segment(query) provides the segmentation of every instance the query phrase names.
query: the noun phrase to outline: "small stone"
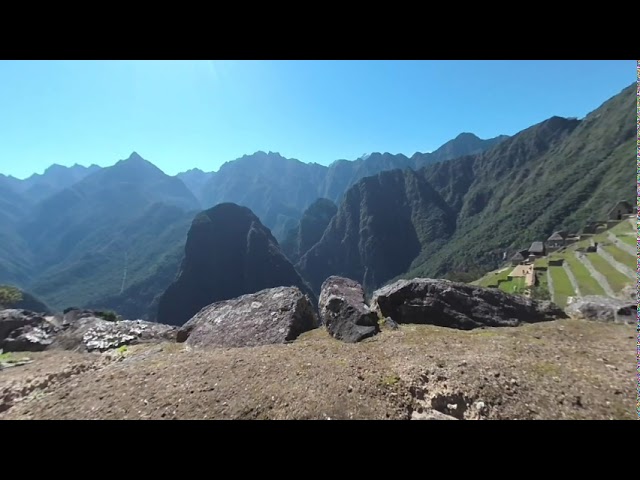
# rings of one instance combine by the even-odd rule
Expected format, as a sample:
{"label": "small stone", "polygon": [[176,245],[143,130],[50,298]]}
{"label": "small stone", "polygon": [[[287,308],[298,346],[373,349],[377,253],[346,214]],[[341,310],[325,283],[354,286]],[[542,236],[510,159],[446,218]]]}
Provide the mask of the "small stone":
{"label": "small stone", "polygon": [[495,378],[499,378],[501,374],[499,373],[501,372],[495,372],[494,375]]}
{"label": "small stone", "polygon": [[485,403],[481,401],[479,401],[475,403],[475,406],[476,410],[481,411],[485,408]]}
{"label": "small stone", "polygon": [[350,384],[347,389],[348,393],[351,393],[353,390],[353,388]]}

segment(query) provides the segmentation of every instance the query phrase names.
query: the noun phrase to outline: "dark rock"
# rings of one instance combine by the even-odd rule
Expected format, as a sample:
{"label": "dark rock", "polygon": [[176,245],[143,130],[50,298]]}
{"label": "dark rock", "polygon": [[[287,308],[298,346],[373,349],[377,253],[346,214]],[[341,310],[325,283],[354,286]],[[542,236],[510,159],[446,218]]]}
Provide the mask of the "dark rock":
{"label": "dark rock", "polygon": [[353,280],[336,276],[331,276],[325,280],[322,286],[319,302],[320,319],[332,336],[345,342],[354,343],[377,334],[379,330],[377,314],[369,309],[365,302],[364,292],[362,286]]}
{"label": "dark rock", "polygon": [[637,322],[637,304],[632,301],[602,296],[586,296],[571,299],[569,304],[566,308],[566,312],[571,316],[588,320],[631,324]]}
{"label": "dark rock", "polygon": [[84,309],[81,309],[73,307],[64,310],[62,318],[62,322],[64,325],[72,323],[84,318],[97,318],[109,321],[113,321],[117,319],[122,321],[122,318],[116,317],[115,314],[107,312]]}
{"label": "dark rock", "polygon": [[0,342],[4,340],[11,332],[19,328],[38,324],[43,321],[43,317],[35,313],[20,309],[5,309],[0,311]]}
{"label": "dark rock", "polygon": [[269,288],[283,286],[296,286],[305,293],[316,303],[313,294],[280,249],[277,242],[271,233],[249,209],[228,202],[201,213],[195,218],[189,232],[185,248],[185,256],[178,278],[164,293],[159,301],[157,318],[159,322],[174,325],[182,325],[207,305]]}
{"label": "dark rock", "polygon": [[566,318],[566,314],[552,302],[539,301],[524,297],[505,293],[497,289],[480,287],[438,279],[417,278],[412,280],[401,280],[377,290],[373,295],[372,308],[376,309],[384,316],[390,316],[398,323],[408,323],[429,324],[466,330],[486,326],[494,327],[509,326],[553,320],[559,318]]}
{"label": "dark rock", "polygon": [[185,324],[178,332],[178,341],[185,341],[189,346],[205,347],[209,346],[228,347],[241,347],[283,343],[293,340],[301,334],[318,326],[318,320],[311,302],[297,287],[279,287],[263,290],[256,293],[244,295],[238,298],[215,303],[204,308]]}
{"label": "dark rock", "polygon": [[26,310],[12,309],[0,311],[0,349],[7,351],[41,351],[50,346],[53,341],[57,328],[44,317],[32,312]]}

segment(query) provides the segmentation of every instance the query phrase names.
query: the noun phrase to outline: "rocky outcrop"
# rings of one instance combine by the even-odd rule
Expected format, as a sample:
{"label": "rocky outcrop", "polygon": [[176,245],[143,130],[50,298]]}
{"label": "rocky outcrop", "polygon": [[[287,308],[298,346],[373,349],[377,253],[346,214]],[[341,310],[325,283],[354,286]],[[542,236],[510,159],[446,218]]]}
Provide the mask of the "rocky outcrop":
{"label": "rocky outcrop", "polygon": [[41,351],[46,349],[52,344],[56,330],[55,326],[44,317],[30,311],[17,309],[0,310],[0,349],[7,352],[14,351]]}
{"label": "rocky outcrop", "polygon": [[372,296],[372,307],[381,313],[384,317],[388,316],[398,323],[407,323],[428,324],[465,330],[486,326],[490,327],[515,326],[525,323],[532,323],[553,320],[559,318],[566,318],[566,314],[552,302],[539,301],[521,296],[508,294],[496,289],[481,287],[438,279],[419,278],[411,280],[401,280],[377,290]]}
{"label": "rocky outcrop", "polygon": [[177,340],[196,347],[241,347],[283,343],[293,340],[301,334],[318,326],[318,320],[314,309],[308,297],[295,287],[279,287],[263,290],[256,293],[244,295],[235,299],[218,302],[208,306],[200,311],[179,330]]}
{"label": "rocky outcrop", "polygon": [[360,284],[352,280],[336,276],[331,276],[323,283],[319,300],[319,311],[321,321],[332,336],[340,340],[350,343],[354,343],[377,334],[379,330],[377,313],[369,309],[365,302],[364,290]]}
{"label": "rocky outcrop", "polygon": [[297,287],[309,296],[315,304],[315,298],[309,288],[280,249],[277,242],[271,233],[249,209],[227,202],[201,213],[195,218],[189,232],[185,248],[185,255],[178,278],[164,293],[159,301],[157,318],[159,322],[172,325],[182,325],[208,304],[275,287]]}
{"label": "rocky outcrop", "polygon": [[632,324],[637,322],[637,303],[631,300],[618,299],[604,296],[586,296],[584,297],[570,297],[566,310],[570,316],[594,321]]}
{"label": "rocky outcrop", "polygon": [[86,351],[103,351],[125,345],[150,342],[175,341],[176,327],[137,320],[129,320],[109,321],[97,316],[100,312],[73,309],[60,316],[41,316],[25,310],[0,310],[0,349],[7,351],[40,351],[51,348]]}
{"label": "rocky outcrop", "polygon": [[177,328],[171,326],[139,320],[108,321],[94,316],[87,316],[65,324],[56,337],[52,347],[68,350],[95,351],[104,351],[126,345],[166,341],[175,341]]}

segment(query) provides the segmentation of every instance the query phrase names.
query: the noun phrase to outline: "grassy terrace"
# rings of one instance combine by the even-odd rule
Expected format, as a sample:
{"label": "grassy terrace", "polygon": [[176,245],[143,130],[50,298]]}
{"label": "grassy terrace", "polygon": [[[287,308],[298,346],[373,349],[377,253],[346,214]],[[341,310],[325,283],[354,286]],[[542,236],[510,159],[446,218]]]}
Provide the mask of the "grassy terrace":
{"label": "grassy terrace", "polygon": [[514,267],[509,267],[501,271],[497,271],[491,272],[486,275],[477,281],[472,283],[482,286],[486,287],[490,285],[496,285],[498,282],[498,280],[506,280],[507,276],[510,274]]}
{"label": "grassy terrace", "polygon": [[549,271],[551,275],[553,282],[555,297],[555,303],[563,308],[567,305],[567,297],[575,295],[572,285],[563,267],[557,267],[549,267]]}
{"label": "grassy terrace", "polygon": [[604,275],[614,292],[618,292],[627,285],[634,282],[614,268],[605,260],[601,256],[596,253],[588,253],[587,257],[597,271]]}
{"label": "grassy terrace", "polygon": [[[510,281],[504,282],[499,285],[499,289],[507,293],[515,293],[524,291],[525,284],[524,277],[518,277]],[[511,269],[507,272],[510,273]]]}
{"label": "grassy terrace", "polygon": [[633,247],[637,246],[637,237],[631,234],[629,235],[616,235],[621,241]]}
{"label": "grassy terrace", "polygon": [[572,272],[577,281],[580,292],[583,295],[604,295],[604,291],[600,285],[591,275],[587,269],[575,256],[572,252],[568,252],[564,257]]}
{"label": "grassy terrace", "polygon": [[637,258],[631,255],[614,245],[606,245],[602,247],[604,251],[610,254],[614,259],[633,270],[636,270],[637,264]]}

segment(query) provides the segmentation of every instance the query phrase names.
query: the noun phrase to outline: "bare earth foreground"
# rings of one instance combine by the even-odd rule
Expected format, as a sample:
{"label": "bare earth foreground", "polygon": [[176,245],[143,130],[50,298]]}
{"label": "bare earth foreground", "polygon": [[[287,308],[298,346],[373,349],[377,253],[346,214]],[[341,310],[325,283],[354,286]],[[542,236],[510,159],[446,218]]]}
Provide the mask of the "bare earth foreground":
{"label": "bare earth foreground", "polygon": [[463,419],[635,419],[635,329],[630,325],[591,322],[571,319],[507,328],[492,328],[463,331],[425,325],[403,325],[397,330],[383,330],[381,334],[360,343],[348,344],[333,339],[321,328],[307,333],[292,343],[257,347],[190,350],[183,344],[140,345],[103,354],[52,351],[17,354],[32,359],[30,364],[0,370],[0,419],[416,419],[448,416]]}

